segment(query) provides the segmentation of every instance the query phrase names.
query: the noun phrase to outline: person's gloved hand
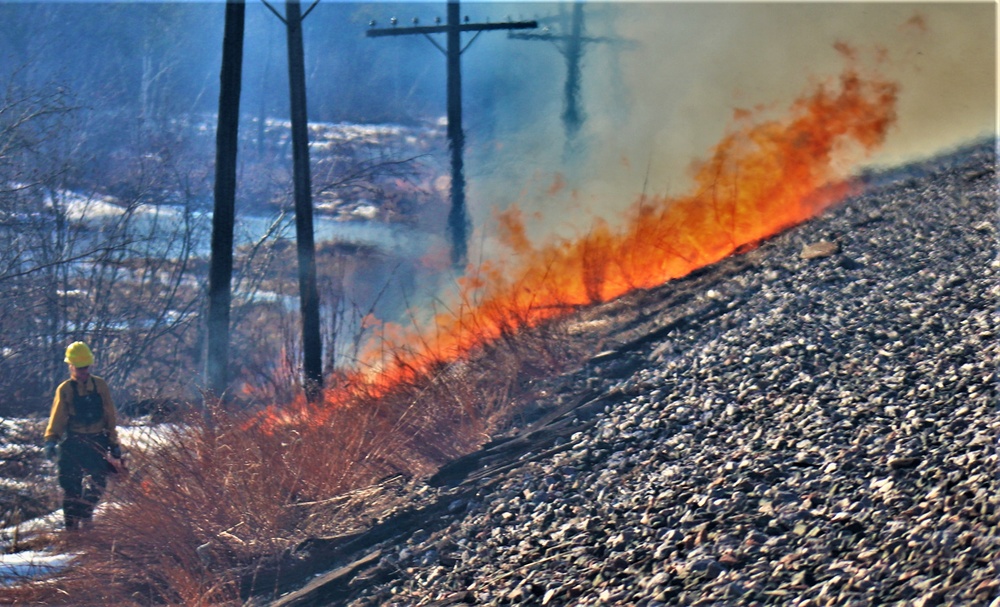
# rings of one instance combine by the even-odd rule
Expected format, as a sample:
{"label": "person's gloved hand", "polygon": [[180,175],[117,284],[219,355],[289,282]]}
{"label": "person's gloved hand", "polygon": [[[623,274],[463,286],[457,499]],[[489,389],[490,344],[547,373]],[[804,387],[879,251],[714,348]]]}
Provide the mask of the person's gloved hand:
{"label": "person's gloved hand", "polygon": [[57,442],[49,440],[51,441],[46,441],[44,448],[45,457],[50,460],[55,460],[57,457]]}
{"label": "person's gloved hand", "polygon": [[122,459],[122,454],[121,449],[119,445],[113,445],[109,447],[109,452],[112,457],[116,459]]}

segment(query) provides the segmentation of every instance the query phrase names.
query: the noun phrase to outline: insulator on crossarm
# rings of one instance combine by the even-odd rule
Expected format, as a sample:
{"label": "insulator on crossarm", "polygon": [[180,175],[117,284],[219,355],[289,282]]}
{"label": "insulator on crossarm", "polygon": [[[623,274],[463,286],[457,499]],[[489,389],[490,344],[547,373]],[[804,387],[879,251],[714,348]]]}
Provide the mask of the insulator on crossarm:
{"label": "insulator on crossarm", "polygon": [[417,17],[413,17],[412,19],[412,23],[415,25],[419,24],[419,20]]}
{"label": "insulator on crossarm", "polygon": [[397,25],[398,21],[396,17],[392,17],[390,20],[391,25],[395,27]]}
{"label": "insulator on crossarm", "polygon": [[369,27],[374,28],[376,25],[376,19],[375,21],[374,19],[369,21]]}

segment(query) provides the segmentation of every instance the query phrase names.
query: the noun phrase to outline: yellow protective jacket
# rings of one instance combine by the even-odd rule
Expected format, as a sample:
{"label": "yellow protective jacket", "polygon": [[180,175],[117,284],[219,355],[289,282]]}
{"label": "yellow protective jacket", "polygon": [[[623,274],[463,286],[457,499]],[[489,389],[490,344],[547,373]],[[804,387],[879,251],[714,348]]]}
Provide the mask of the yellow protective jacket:
{"label": "yellow protective jacket", "polygon": [[77,389],[82,397],[95,390],[100,394],[103,404],[104,413],[103,419],[88,425],[79,423],[73,416],[75,412],[73,402],[75,395],[73,380],[67,380],[60,384],[56,391],[47,428],[44,437],[45,441],[58,441],[67,432],[82,434],[99,434],[103,432],[107,434],[110,445],[119,445],[116,427],[117,421],[116,410],[107,384],[101,377],[91,376],[85,384],[78,384]]}

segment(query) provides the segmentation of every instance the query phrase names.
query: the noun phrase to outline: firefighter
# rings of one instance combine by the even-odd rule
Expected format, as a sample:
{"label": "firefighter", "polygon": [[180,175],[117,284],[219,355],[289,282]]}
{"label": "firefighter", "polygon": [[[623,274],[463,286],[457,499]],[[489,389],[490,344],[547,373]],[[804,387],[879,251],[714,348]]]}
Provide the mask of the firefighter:
{"label": "firefighter", "polygon": [[[113,463],[121,461],[121,450],[116,428],[116,412],[107,383],[101,378],[89,373],[95,357],[86,343],[78,341],[68,345],[65,354],[65,361],[68,365],[70,378],[59,385],[56,391],[47,428],[44,435],[46,456],[51,460],[58,458],[58,481],[64,493],[63,507],[66,530],[75,530],[90,524],[94,510],[106,486],[108,473],[115,470]],[[57,449],[57,442],[62,440]]]}

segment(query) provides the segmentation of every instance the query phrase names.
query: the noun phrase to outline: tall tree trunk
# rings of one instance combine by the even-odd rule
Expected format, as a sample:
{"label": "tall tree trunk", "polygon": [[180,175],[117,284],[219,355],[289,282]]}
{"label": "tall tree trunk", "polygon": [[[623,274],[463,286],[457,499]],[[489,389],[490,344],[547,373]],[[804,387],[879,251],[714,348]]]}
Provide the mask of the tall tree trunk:
{"label": "tall tree trunk", "polygon": [[245,11],[245,0],[227,0],[220,81],[219,111],[216,142],[216,160],[214,194],[214,207],[208,292],[206,378],[209,399],[221,399],[226,394],[228,383],[231,282],[232,277],[238,135]]}
{"label": "tall tree trunk", "polygon": [[301,7],[298,0],[289,0],[286,4],[286,16],[291,112],[297,245],[304,366],[304,387],[308,402],[315,402],[320,398],[323,386],[322,365],[322,352],[318,289],[317,285],[312,206],[304,56]]}

